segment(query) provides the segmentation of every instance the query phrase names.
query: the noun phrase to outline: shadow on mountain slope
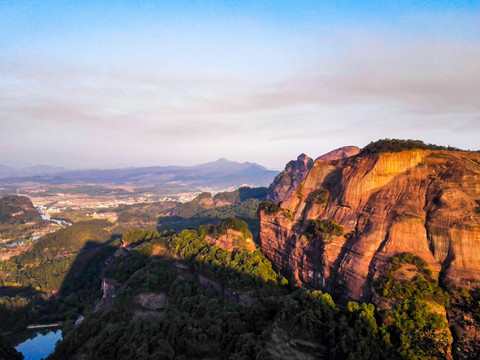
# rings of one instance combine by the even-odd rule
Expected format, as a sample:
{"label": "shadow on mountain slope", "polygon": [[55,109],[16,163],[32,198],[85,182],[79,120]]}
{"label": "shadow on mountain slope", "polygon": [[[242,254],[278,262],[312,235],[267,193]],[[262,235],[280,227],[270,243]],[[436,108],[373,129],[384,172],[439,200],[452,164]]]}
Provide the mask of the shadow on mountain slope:
{"label": "shadow on mountain slope", "polygon": [[[231,252],[218,247],[207,245],[203,232],[186,230],[182,233],[134,243],[122,248],[118,247],[113,256],[101,263],[104,270],[91,270],[98,278],[86,284],[98,284],[99,276],[105,278],[103,302],[98,295],[84,311],[85,319],[81,325],[70,329],[49,359],[99,358],[106,359],[227,359],[273,359],[284,353],[289,358],[346,358],[351,354],[357,359],[400,358],[387,344],[378,330],[373,306],[360,306],[349,310],[337,307],[329,295],[300,289],[295,290],[286,285],[286,280],[273,271],[270,263],[259,251],[235,250]],[[90,261],[79,261],[77,269],[67,276],[69,283],[74,284],[81,274],[87,275]],[[61,296],[72,297],[75,287],[64,285]]]}

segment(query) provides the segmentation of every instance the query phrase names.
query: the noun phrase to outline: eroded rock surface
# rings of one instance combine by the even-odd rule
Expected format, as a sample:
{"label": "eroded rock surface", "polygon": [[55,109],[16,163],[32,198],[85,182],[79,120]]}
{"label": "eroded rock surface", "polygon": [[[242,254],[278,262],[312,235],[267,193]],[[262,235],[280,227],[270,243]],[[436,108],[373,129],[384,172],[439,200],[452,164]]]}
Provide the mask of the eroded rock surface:
{"label": "eroded rock surface", "polygon": [[305,154],[302,154],[297,157],[297,160],[292,160],[286,165],[285,170],[278,174],[269,188],[267,198],[269,201],[278,202],[282,201],[289,197],[292,192],[296,189],[305,178],[313,164],[313,160]]}
{"label": "eroded rock surface", "polygon": [[322,160],[326,161],[342,159],[356,155],[360,152],[361,149],[355,146],[346,146],[331,151],[323,155],[319,156],[316,160]]}
{"label": "eroded rock surface", "polygon": [[209,245],[215,245],[229,251],[233,251],[235,249],[246,249],[254,252],[256,248],[252,238],[250,237],[245,238],[244,234],[242,232],[231,229],[227,229],[226,234],[220,235],[215,238],[207,235],[206,239]]}
{"label": "eroded rock surface", "polygon": [[[432,150],[413,150],[394,153],[359,155],[337,160],[318,160],[308,169],[309,161],[304,155],[288,166],[284,173],[291,180],[287,189],[286,183],[275,181],[270,188],[271,200],[281,201],[282,210],[273,215],[260,210],[261,229],[258,241],[262,251],[283,273],[288,273],[299,282],[317,289],[325,290],[344,300],[370,300],[373,291],[372,281],[380,275],[391,257],[402,252],[410,252],[419,256],[427,262],[437,278],[441,278],[444,282],[469,287],[480,281],[480,154],[471,152]],[[346,236],[318,236],[310,239],[306,234],[310,221],[316,219],[333,219],[343,227]],[[316,195],[326,190],[326,201],[318,201]]]}

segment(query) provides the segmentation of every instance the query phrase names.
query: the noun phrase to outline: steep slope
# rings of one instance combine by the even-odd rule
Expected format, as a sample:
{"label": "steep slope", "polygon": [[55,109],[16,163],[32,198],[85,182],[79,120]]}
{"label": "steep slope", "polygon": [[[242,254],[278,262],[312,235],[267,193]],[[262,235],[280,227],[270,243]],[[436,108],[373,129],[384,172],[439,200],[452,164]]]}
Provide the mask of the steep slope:
{"label": "steep slope", "polygon": [[276,202],[282,201],[290,196],[293,190],[297,188],[304,179],[313,164],[313,160],[305,154],[301,154],[295,159],[286,164],[285,170],[278,174],[275,178],[273,182],[269,187],[268,194],[268,200]]}
{"label": "steep slope", "polygon": [[[338,160],[316,160],[303,181],[289,190],[279,209],[260,210],[261,229],[259,243],[263,253],[281,270],[290,273],[297,281],[318,289],[324,289],[345,299],[369,300],[373,292],[372,283],[382,272],[391,258],[398,253],[411,252],[426,261],[436,277],[450,284],[470,286],[480,280],[480,153],[437,150],[412,150],[392,153],[363,152],[356,156]],[[344,236],[311,231],[313,223],[331,219],[343,227]]]}
{"label": "steep slope", "polygon": [[[294,190],[295,192],[302,181],[303,181],[314,163],[313,159],[302,153],[296,160],[293,160],[288,163],[283,171],[276,176],[273,182],[269,187],[268,196],[268,201],[278,202],[283,201],[289,197]],[[356,155],[361,151],[357,146],[347,146],[336,149],[318,157],[315,161],[320,160],[336,160],[345,158]]]}
{"label": "steep slope", "polygon": [[70,328],[49,359],[249,359],[320,359],[397,360],[413,358],[401,355],[397,348],[398,342],[392,344],[379,320],[379,314],[373,305],[354,304],[348,308],[336,306],[329,294],[303,289],[292,290],[285,279],[274,272],[269,261],[257,250],[253,251],[236,249],[229,251],[208,243],[211,238],[200,228],[166,236],[144,232],[145,238],[138,237],[137,242],[117,256],[118,251],[105,263],[102,306],[92,306],[80,325]]}

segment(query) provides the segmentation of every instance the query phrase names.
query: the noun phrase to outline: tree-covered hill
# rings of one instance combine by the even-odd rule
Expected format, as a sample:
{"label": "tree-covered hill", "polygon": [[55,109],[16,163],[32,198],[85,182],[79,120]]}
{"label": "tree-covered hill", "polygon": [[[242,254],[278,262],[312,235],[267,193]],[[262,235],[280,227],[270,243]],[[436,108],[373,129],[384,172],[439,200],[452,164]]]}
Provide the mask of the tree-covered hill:
{"label": "tree-covered hill", "polygon": [[191,201],[183,204],[178,204],[175,208],[172,216],[158,217],[158,230],[167,230],[172,229],[176,231],[180,231],[188,228],[193,229],[203,225],[212,224],[216,225],[223,219],[230,217],[235,217],[244,221],[248,224],[250,231],[255,234],[259,231],[259,224],[257,216],[257,210],[261,201],[265,200],[267,193],[267,189],[262,187],[258,188],[242,187],[237,190],[229,192],[221,192],[214,195],[204,192]]}
{"label": "tree-covered hill", "polygon": [[462,151],[461,149],[449,146],[443,146],[431,144],[427,144],[422,141],[418,140],[414,140],[408,139],[409,140],[395,139],[382,139],[370,143],[360,150],[360,155],[367,154],[381,153],[394,152],[398,152],[412,150],[441,150],[458,151]]}
{"label": "tree-covered hill", "polygon": [[34,207],[31,200],[28,197],[22,196],[11,195],[0,198],[0,224],[17,224],[29,222],[39,222],[42,220],[40,214]]}

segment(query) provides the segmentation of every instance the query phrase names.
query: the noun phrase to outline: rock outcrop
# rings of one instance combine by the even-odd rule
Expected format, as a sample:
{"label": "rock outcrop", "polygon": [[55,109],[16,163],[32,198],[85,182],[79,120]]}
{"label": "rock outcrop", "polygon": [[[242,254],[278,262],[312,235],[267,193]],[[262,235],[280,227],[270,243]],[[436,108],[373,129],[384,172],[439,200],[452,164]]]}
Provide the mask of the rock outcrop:
{"label": "rock outcrop", "polygon": [[[314,161],[305,154],[301,153],[296,160],[293,160],[288,163],[283,171],[276,176],[273,182],[269,187],[267,200],[274,202],[279,202],[283,201],[289,197],[293,191],[295,191],[305,178],[313,165]],[[336,160],[345,158],[356,155],[361,151],[357,146],[347,146],[336,149],[318,157],[315,161],[320,160]]]}
{"label": "rock outcrop", "polygon": [[278,174],[269,188],[267,199],[274,202],[280,202],[288,198],[290,195],[299,185],[305,178],[313,164],[313,160],[305,154],[302,154],[297,157],[297,160],[292,160],[286,165],[285,170]]}
{"label": "rock outcrop", "polygon": [[255,251],[256,247],[251,237],[246,237],[242,232],[231,229],[227,229],[226,233],[218,236],[214,237],[207,235],[206,238],[207,241],[210,246],[214,245],[220,247],[229,251],[233,251],[235,249],[246,249],[251,251]]}
{"label": "rock outcrop", "polygon": [[[343,300],[370,300],[373,292],[373,280],[380,276],[391,257],[402,252],[410,252],[419,256],[427,262],[437,278],[441,278],[445,282],[469,287],[480,281],[480,153],[438,150],[414,150],[392,153],[369,153],[332,160],[318,159],[310,166],[311,159],[302,154],[295,162],[290,162],[269,189],[270,201],[281,201],[281,208],[276,212],[260,210],[261,231],[259,237],[259,244],[263,253],[272,261],[276,268],[291,275],[296,281],[317,289],[325,290]],[[309,226],[313,220],[323,220],[332,219],[343,227],[345,236],[327,234],[309,233]]]}
{"label": "rock outcrop", "polygon": [[328,161],[342,159],[356,155],[360,152],[361,149],[355,146],[346,146],[331,151],[325,154],[318,157],[315,161],[320,160]]}
{"label": "rock outcrop", "polygon": [[113,304],[116,294],[116,289],[118,288],[119,284],[113,279],[104,278],[102,281],[101,288],[103,295],[101,301],[97,306],[95,310],[96,311],[102,308],[104,308],[108,307]]}

